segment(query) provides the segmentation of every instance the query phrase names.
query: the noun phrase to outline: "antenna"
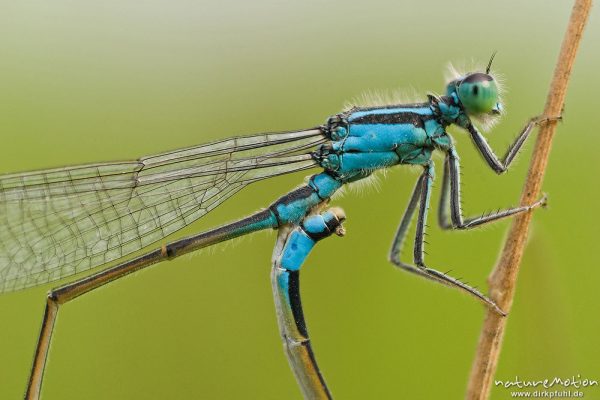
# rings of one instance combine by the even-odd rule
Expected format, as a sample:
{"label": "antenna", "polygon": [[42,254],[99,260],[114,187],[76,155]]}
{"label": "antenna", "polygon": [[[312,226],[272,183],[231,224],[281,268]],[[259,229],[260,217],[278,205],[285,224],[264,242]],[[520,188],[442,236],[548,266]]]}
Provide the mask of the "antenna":
{"label": "antenna", "polygon": [[494,51],[492,54],[487,66],[486,70],[486,74],[489,74],[491,67],[493,61],[495,56],[497,53],[497,51]]}

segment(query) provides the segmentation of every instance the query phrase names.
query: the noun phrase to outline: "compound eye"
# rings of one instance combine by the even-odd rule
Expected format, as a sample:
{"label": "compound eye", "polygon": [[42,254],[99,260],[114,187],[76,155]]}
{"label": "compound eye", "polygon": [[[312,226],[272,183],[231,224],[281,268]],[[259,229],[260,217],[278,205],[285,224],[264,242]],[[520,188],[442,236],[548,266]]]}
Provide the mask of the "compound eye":
{"label": "compound eye", "polygon": [[498,90],[496,82],[490,75],[482,73],[475,73],[469,75],[460,82],[458,89],[458,97],[467,112],[471,114],[483,114],[492,113],[498,102]]}

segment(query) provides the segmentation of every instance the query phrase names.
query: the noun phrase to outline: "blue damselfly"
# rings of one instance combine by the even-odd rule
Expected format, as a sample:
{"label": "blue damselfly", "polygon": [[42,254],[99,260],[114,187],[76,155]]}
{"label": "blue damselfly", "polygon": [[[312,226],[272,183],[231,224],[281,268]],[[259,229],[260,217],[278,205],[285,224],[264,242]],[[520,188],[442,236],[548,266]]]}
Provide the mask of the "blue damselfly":
{"label": "blue damselfly", "polygon": [[[331,398],[330,392],[317,366],[304,320],[299,293],[299,270],[316,242],[333,234],[343,235],[345,214],[340,208],[327,208],[331,197],[345,185],[367,178],[377,171],[398,165],[419,165],[422,170],[392,244],[389,259],[397,267],[465,292],[501,313],[497,306],[478,290],[459,280],[426,265],[424,259],[424,237],[434,175],[432,152],[439,151],[445,155],[441,192],[442,198],[438,214],[440,226],[444,229],[466,230],[544,205],[544,197],[535,203],[472,218],[464,218],[461,208],[459,160],[456,147],[445,129],[453,124],[467,132],[488,166],[497,173],[505,172],[535,126],[560,117],[537,117],[530,120],[502,158],[497,157],[473,122],[480,119],[485,123],[503,114],[498,85],[491,72],[492,57],[486,69],[459,74],[449,81],[443,95],[430,94],[422,103],[357,105],[331,117],[324,124],[307,129],[234,138],[144,157],[134,161],[92,164],[0,176],[0,218],[3,224],[0,239],[0,293],[18,290],[54,281],[121,259],[127,261],[53,290],[49,294],[27,392],[27,398],[38,398],[55,321],[60,305],[133,272],[162,261],[173,259],[189,252],[261,230],[276,229],[279,233],[273,256],[272,282],[279,324],[289,362],[306,398]],[[202,217],[251,183],[281,175],[311,169],[321,170],[311,176],[306,184],[285,194],[265,209],[221,227],[166,244],[129,261],[127,256],[156,243]],[[400,248],[416,213],[416,231],[412,263],[400,258]]]}

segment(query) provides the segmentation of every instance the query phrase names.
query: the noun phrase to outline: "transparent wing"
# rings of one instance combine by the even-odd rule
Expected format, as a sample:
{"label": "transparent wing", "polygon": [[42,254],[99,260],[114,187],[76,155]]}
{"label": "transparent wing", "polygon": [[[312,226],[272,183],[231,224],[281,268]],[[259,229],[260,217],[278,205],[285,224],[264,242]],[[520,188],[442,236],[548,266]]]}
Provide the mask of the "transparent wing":
{"label": "transparent wing", "polygon": [[0,293],[21,289],[59,279],[120,258],[145,247],[186,226],[209,212],[248,184],[266,178],[314,167],[315,163],[310,154],[315,147],[326,140],[319,128],[309,130],[267,134],[234,138],[142,158],[136,161],[84,165],[18,174],[0,175]]}

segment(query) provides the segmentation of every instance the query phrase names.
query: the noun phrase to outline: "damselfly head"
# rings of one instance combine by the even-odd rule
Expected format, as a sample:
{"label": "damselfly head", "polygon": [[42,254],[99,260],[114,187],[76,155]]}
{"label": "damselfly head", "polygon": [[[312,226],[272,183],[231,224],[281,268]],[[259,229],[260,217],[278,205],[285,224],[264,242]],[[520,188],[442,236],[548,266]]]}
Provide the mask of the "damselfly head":
{"label": "damselfly head", "polygon": [[476,72],[468,75],[460,81],[456,82],[456,93],[462,105],[469,114],[476,115],[486,114],[497,115],[501,114],[501,106],[499,102],[499,91],[496,82],[492,76],[487,73]]}
{"label": "damselfly head", "polygon": [[488,129],[497,122],[499,116],[504,113],[501,99],[502,89],[502,85],[496,74],[491,72],[491,66],[495,52],[484,69],[482,66],[465,69],[476,72],[461,72],[451,64],[449,67],[447,78],[449,78],[447,85],[447,95],[453,98],[460,103],[468,115],[475,118],[481,123],[484,130]]}

